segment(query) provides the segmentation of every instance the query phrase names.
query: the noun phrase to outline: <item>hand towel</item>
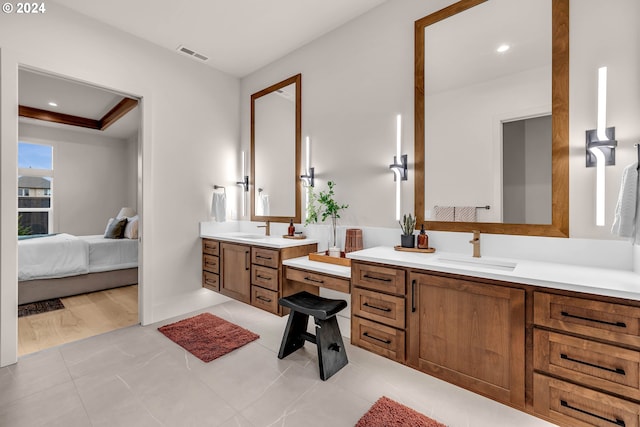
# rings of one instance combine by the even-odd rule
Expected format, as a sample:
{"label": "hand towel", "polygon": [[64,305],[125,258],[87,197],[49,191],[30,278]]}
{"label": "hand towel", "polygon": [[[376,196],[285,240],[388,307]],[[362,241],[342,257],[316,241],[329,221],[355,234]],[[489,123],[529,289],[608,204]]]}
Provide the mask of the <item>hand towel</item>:
{"label": "hand towel", "polygon": [[640,214],[638,206],[640,202],[638,176],[638,163],[634,163],[626,167],[623,171],[620,190],[615,212],[614,220],[611,231],[615,236],[631,238],[634,243],[637,240],[640,233]]}
{"label": "hand towel", "polygon": [[270,214],[269,195],[262,193],[260,193],[257,198],[256,203],[256,216],[269,216]]}
{"label": "hand towel", "polygon": [[450,222],[454,221],[454,207],[450,206],[434,206],[435,220],[438,221],[450,221]]}
{"label": "hand towel", "polygon": [[217,222],[226,222],[226,193],[216,193],[214,192],[212,197],[211,212],[211,216],[215,217]]}
{"label": "hand towel", "polygon": [[477,214],[476,216],[477,211],[475,206],[455,206],[454,209],[454,221],[459,222],[477,222]]}

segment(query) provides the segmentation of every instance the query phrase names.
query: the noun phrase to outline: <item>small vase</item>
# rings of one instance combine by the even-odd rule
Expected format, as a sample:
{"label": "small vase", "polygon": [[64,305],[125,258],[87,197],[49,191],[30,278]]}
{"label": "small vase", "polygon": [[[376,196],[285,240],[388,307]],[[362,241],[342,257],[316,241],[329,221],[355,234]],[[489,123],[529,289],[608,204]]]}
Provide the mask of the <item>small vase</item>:
{"label": "small vase", "polygon": [[411,234],[410,235],[406,235],[402,234],[401,237],[401,246],[405,248],[414,248],[415,246],[415,235]]}

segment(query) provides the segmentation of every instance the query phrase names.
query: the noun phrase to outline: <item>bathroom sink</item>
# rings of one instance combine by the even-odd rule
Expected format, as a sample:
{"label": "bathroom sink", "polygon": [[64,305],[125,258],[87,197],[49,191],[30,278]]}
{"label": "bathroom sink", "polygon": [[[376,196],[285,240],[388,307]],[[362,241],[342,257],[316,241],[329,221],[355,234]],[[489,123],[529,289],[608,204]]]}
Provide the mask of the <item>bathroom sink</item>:
{"label": "bathroom sink", "polygon": [[233,235],[233,237],[244,239],[255,240],[264,239],[268,237],[264,235],[262,235],[250,234],[246,233],[238,233]]}
{"label": "bathroom sink", "polygon": [[517,262],[516,262],[487,258],[478,258],[459,256],[441,256],[436,261],[441,263],[464,267],[470,267],[500,270],[503,271],[512,271],[517,267]]}

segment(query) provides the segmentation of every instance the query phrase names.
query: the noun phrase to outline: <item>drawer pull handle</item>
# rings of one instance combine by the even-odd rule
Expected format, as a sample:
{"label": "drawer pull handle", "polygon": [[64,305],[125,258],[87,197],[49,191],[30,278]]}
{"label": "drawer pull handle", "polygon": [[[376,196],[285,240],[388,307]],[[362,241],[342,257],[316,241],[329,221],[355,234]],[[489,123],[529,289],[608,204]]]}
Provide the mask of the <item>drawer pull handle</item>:
{"label": "drawer pull handle", "polygon": [[256,255],[256,258],[268,260],[272,260],[272,257],[267,257],[260,255]]}
{"label": "drawer pull handle", "polygon": [[411,289],[411,311],[414,312],[416,311],[415,295],[416,283],[416,279],[412,280]]}
{"label": "drawer pull handle", "polygon": [[264,280],[269,280],[273,279],[271,277],[263,276],[258,274],[257,276],[256,274],[256,277]]}
{"label": "drawer pull handle", "polygon": [[367,275],[369,274],[364,274],[364,278],[375,280],[387,282],[391,282],[393,280],[388,278],[383,278]]}
{"label": "drawer pull handle", "polygon": [[316,283],[320,283],[321,284],[325,282],[322,280],[312,279],[314,278],[308,277],[303,278],[307,281],[308,281]]}
{"label": "drawer pull handle", "polygon": [[386,344],[390,344],[391,342],[391,340],[387,340],[376,337],[371,335],[367,332],[364,332],[363,335],[364,336],[368,338],[370,338],[383,343]]}
{"label": "drawer pull handle", "polygon": [[566,317],[589,321],[603,324],[613,326],[625,328],[627,327],[626,323],[622,322],[612,322],[595,319],[590,318],[576,315],[573,315],[565,311],[561,311],[561,315]]}
{"label": "drawer pull handle", "polygon": [[365,302],[363,305],[363,306],[378,310],[386,312],[390,312],[392,311],[391,308],[384,308],[371,305]]}
{"label": "drawer pull handle", "polygon": [[270,298],[265,297],[258,295],[260,296],[256,296],[256,299],[269,303],[272,301]]}
{"label": "drawer pull handle", "polygon": [[561,400],[561,406],[565,407],[567,408],[593,417],[619,426],[625,427],[626,425],[625,421],[620,419],[610,420],[612,419],[606,418],[601,416],[581,409],[570,405],[564,400]]}
{"label": "drawer pull handle", "polygon": [[573,362],[596,368],[599,369],[618,374],[622,375],[626,375],[626,373],[624,369],[618,368],[613,369],[588,362],[575,359],[570,357],[566,354],[561,353],[560,355],[561,359],[564,359]]}

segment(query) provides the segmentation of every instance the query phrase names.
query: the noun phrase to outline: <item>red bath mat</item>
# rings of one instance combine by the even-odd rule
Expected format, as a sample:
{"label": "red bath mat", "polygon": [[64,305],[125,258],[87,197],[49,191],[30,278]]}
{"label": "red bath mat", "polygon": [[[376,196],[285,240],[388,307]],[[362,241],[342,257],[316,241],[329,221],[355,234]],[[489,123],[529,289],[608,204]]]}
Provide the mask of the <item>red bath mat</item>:
{"label": "red bath mat", "polygon": [[204,362],[209,362],[259,338],[259,335],[209,313],[204,313],[187,319],[160,327],[158,330],[170,339]]}
{"label": "red bath mat", "polygon": [[404,427],[408,426],[415,427],[445,427],[447,426],[434,420],[410,408],[383,396],[369,409],[358,422],[355,427]]}

